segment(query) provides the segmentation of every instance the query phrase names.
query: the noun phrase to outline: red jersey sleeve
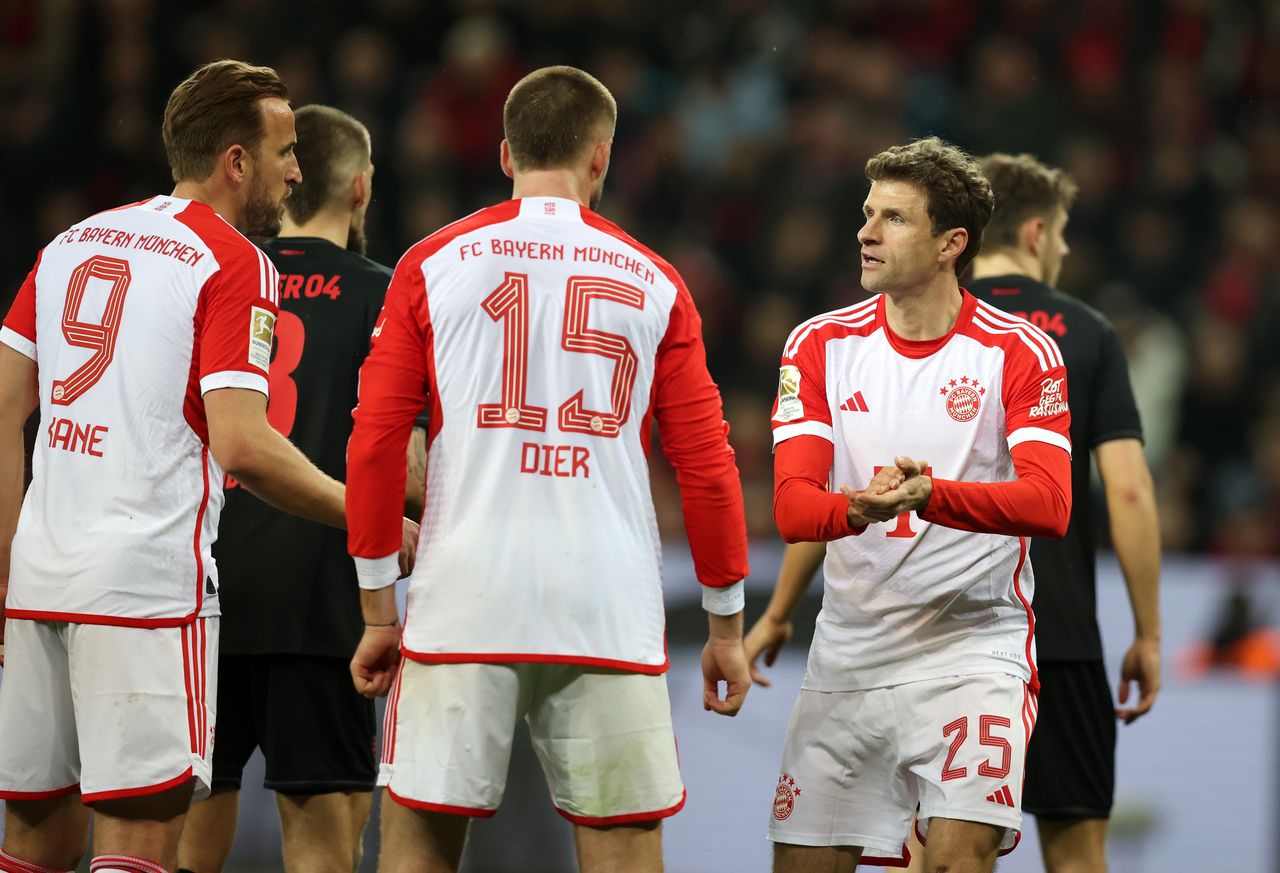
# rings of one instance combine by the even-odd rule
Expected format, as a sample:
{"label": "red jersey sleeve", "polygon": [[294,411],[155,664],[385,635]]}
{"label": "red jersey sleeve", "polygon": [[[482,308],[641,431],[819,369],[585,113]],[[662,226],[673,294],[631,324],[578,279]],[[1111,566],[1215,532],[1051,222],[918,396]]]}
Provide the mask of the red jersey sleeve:
{"label": "red jersey sleeve", "polygon": [[785,542],[824,542],[862,533],[866,526],[854,528],[849,525],[847,512],[850,501],[842,494],[827,491],[835,447],[831,441],[809,434],[803,434],[778,445],[775,452],[775,478],[774,517],[780,533]]}
{"label": "red jersey sleeve", "polygon": [[1066,371],[1056,343],[1045,334],[1039,332],[1036,341],[1045,344],[1042,353],[1034,353],[1030,347],[1021,343],[1015,344],[1004,361],[1002,397],[1006,418],[1006,435],[1010,449],[1025,442],[1034,441],[1056,446],[1071,454],[1070,415],[1068,404]]}
{"label": "red jersey sleeve", "polygon": [[653,409],[664,453],[673,466],[679,486],[685,526],[698,580],[705,586],[720,588],[744,579],[749,572],[743,495],[734,453],[728,441],[720,394],[707,368],[700,319],[692,299],[682,282],[675,277],[677,292],[666,332],[656,354]]}
{"label": "red jersey sleeve", "polygon": [[830,442],[835,441],[827,395],[824,345],[816,339],[807,342],[792,335],[784,351],[780,368],[778,387],[771,419],[775,448],[787,439],[804,434],[818,436]]}
{"label": "red jersey sleeve", "polygon": [[1029,440],[1011,449],[1017,479],[1009,482],[985,483],[932,479],[933,490],[927,505],[919,514],[922,519],[951,528],[982,533],[1057,538],[1064,536],[1070,520],[1072,498],[1070,456],[1051,445],[1037,440]]}
{"label": "red jersey sleeve", "polygon": [[217,272],[206,281],[197,310],[198,370],[201,394],[219,388],[245,388],[268,394],[268,377],[275,323],[278,312],[278,273],[266,255],[246,241],[223,255]]}
{"label": "red jersey sleeve", "polygon": [[[360,371],[358,404],[354,412],[354,424],[347,451],[347,480],[346,501],[350,555],[359,559],[383,559],[397,554],[401,544],[406,472],[405,453],[413,424],[427,401],[428,370],[431,330],[420,258],[402,260],[391,281],[379,319],[373,331],[370,352]],[[432,414],[432,429],[439,431],[440,414]]]}
{"label": "red jersey sleeve", "polygon": [[41,252],[18,292],[0,330],[0,341],[33,360],[36,358],[36,296],[35,289],[36,275],[40,265]]}

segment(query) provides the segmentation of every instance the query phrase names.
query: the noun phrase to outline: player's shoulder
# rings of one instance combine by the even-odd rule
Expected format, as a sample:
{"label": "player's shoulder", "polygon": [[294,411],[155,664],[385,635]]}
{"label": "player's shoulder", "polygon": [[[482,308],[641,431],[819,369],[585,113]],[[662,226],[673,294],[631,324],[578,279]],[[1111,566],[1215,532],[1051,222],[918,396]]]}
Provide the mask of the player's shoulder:
{"label": "player's shoulder", "polygon": [[1007,361],[1033,364],[1040,371],[1050,370],[1064,365],[1061,352],[1056,342],[1044,331],[1025,318],[1007,312],[980,299],[976,299],[970,322],[964,332],[970,338],[986,346],[1001,348],[1005,352]]}
{"label": "player's shoulder", "polygon": [[790,334],[784,348],[784,357],[794,357],[801,349],[814,344],[824,344],[830,340],[856,336],[868,336],[879,327],[879,309],[881,301],[878,295],[853,305],[819,314],[799,324]]}
{"label": "player's shoulder", "polygon": [[683,279],[672,264],[655,251],[637,239],[614,222],[583,205],[580,209],[580,214],[583,224],[622,243],[652,262],[656,269],[679,289],[687,290]]}
{"label": "player's shoulder", "polygon": [[518,217],[520,209],[519,200],[508,200],[476,211],[441,228],[411,246],[399,260],[396,270],[419,268],[430,258],[451,242],[465,235],[492,225],[511,221]]}
{"label": "player's shoulder", "polygon": [[1114,330],[1108,318],[1099,310],[1082,300],[1074,296],[1055,288],[1047,288],[1046,294],[1062,312],[1071,316],[1080,324],[1095,328],[1100,332],[1106,333]]}

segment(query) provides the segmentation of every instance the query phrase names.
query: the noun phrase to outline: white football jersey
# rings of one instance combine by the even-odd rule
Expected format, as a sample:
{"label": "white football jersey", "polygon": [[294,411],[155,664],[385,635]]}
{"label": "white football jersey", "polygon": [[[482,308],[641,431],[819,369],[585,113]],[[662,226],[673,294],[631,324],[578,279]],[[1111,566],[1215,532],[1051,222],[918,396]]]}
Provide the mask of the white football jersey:
{"label": "white football jersey", "polygon": [[[915,343],[895,336],[886,323],[883,296],[808,320],[795,329],[785,347],[773,423],[775,444],[806,433],[834,443],[831,487],[864,488],[877,471],[901,454],[928,462],[932,477],[969,482],[1001,482],[1016,479],[1010,448],[1032,440],[1070,451],[1063,362],[1054,340],[1028,322],[995,309],[966,293],[955,328],[941,339]],[[1027,538],[962,531],[932,524],[909,513],[828,544],[823,607],[817,621],[804,688],[822,691],[851,691],[964,674],[1005,672],[1035,685],[1033,582]]]}
{"label": "white football jersey", "polygon": [[686,525],[700,581],[715,588],[735,583],[747,574],[745,528],[736,466],[726,438],[719,394],[706,369],[699,317],[677,271],[598,215],[568,199],[530,196],[488,208],[442,230],[410,249],[396,270],[361,378],[360,400],[348,454],[348,511],[351,552],[359,558],[382,559],[398,547],[400,503],[389,498],[404,469],[402,452],[379,447],[402,444],[419,409],[429,406],[426,500],[404,631],[405,653],[421,661],[571,662],[658,673],[666,669],[659,535],[649,486],[648,437],[654,419],[681,483]]}
{"label": "white football jersey", "polygon": [[6,318],[0,341],[37,362],[41,421],[33,459],[33,480],[24,500],[13,544],[7,611],[9,617],[142,626],[170,626],[217,613],[217,573],[210,552],[222,503],[223,473],[209,451],[203,393],[228,386],[268,392],[268,372],[277,306],[277,273],[264,255],[204,203],[162,196],[92,216],[56,237],[41,253]]}

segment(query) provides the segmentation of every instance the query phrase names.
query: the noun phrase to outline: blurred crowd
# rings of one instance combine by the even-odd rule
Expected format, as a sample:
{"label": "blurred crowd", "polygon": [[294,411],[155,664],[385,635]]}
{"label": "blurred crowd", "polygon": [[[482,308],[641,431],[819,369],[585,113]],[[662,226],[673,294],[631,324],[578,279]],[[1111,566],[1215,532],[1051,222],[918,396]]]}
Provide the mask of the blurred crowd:
{"label": "blurred crowd", "polygon": [[[857,242],[866,158],[889,145],[935,133],[974,152],[1026,151],[1069,170],[1081,188],[1066,234],[1072,251],[1059,284],[1107,313],[1124,337],[1158,488],[1166,548],[1246,556],[1280,552],[1280,5],[1270,0],[986,0],[712,0],[703,4],[666,0],[363,0],[6,0],[0,4],[1,301],[12,297],[41,245],[87,213],[170,190],[159,130],[168,91],[198,63],[229,56],[277,67],[296,105],[321,101],[351,112],[372,130],[376,171],[369,229],[370,255],[389,264],[412,242],[472,210],[510,195],[497,163],[504,95],[524,72],[547,63],[572,63],[595,73],[617,95],[620,117],[602,212],[675,263],[702,309],[712,372],[723,389],[754,536],[773,537],[769,417],[779,352],[791,327],[812,314],[861,300]],[[679,507],[672,475],[658,462],[654,479],[664,530],[679,534]]]}

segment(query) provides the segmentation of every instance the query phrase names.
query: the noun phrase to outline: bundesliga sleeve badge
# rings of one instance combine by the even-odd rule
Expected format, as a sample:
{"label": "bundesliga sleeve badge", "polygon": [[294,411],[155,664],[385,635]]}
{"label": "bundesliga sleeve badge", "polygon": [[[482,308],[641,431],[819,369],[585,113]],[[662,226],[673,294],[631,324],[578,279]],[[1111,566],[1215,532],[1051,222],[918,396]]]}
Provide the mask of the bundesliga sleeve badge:
{"label": "bundesliga sleeve badge", "polygon": [[774,421],[789,422],[803,417],[804,411],[799,395],[801,376],[799,369],[792,365],[784,365],[780,369],[777,410],[773,417]]}
{"label": "bundesliga sleeve badge", "polygon": [[254,306],[251,313],[250,332],[248,351],[248,363],[265,371],[269,370],[274,329],[276,316],[266,309]]}

